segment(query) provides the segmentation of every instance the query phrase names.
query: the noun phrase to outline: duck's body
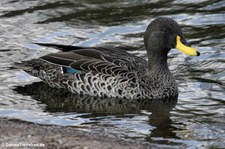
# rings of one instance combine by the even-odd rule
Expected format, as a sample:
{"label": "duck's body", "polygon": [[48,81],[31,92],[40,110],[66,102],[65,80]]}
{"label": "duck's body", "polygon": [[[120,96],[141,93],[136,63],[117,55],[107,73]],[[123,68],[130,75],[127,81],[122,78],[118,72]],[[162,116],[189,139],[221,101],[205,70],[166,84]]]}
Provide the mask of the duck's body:
{"label": "duck's body", "polygon": [[[177,35],[182,38],[181,40],[185,41],[177,23],[171,19],[165,18],[158,18],[150,24],[145,33],[145,44],[148,55],[148,61],[134,55],[112,46],[92,47],[85,47],[69,46],[50,44],[38,44],[44,46],[58,48],[61,52],[46,55],[37,59],[30,60],[19,64],[25,71],[34,76],[38,77],[51,86],[51,87],[64,88],[74,93],[83,94],[94,96],[124,98],[136,99],[143,98],[153,99],[170,98],[176,98],[178,95],[178,91],[176,83],[167,66],[167,54],[171,48],[175,45]],[[173,33],[175,34],[173,39]]]}
{"label": "duck's body", "polygon": [[[175,81],[170,73],[168,69],[163,68],[153,72],[148,69],[147,61],[139,57],[137,57],[122,50],[109,46],[92,48],[88,47],[83,48],[70,46],[73,50],[46,55],[40,58],[24,62],[22,64],[23,69],[30,74],[41,79],[52,87],[65,88],[75,93],[82,94],[87,94],[93,96],[113,97],[137,99],[138,98],[164,98],[173,96],[177,96],[178,93]],[[62,50],[66,49],[68,50],[68,46],[44,44],[47,46],[53,46]]]}

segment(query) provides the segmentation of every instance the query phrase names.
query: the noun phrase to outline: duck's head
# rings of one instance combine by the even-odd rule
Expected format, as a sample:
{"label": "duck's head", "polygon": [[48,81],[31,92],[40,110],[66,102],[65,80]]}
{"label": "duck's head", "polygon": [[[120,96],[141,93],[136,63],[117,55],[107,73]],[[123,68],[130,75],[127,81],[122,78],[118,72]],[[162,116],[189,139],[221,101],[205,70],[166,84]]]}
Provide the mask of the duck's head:
{"label": "duck's head", "polygon": [[199,56],[200,54],[196,49],[191,47],[187,42],[185,39],[181,29],[177,22],[172,19],[168,18],[161,17],[152,21],[147,28],[144,37],[145,47],[146,45],[147,51],[149,56],[160,56],[165,55],[165,57],[170,50],[170,49],[175,48],[179,50],[188,55],[195,56]]}

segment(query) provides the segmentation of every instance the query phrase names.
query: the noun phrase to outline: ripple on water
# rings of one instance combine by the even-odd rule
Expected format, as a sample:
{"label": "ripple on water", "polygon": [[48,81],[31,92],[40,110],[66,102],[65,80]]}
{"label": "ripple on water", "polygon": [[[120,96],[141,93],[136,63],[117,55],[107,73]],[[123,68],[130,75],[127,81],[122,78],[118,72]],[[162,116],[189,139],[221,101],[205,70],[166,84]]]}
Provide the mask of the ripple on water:
{"label": "ripple on water", "polygon": [[[91,0],[81,1],[42,0],[42,2],[36,1],[16,1],[6,0],[0,3],[1,7],[0,12],[1,23],[0,34],[0,94],[0,116],[19,119],[42,124],[88,126],[93,126],[98,130],[103,129],[116,134],[122,138],[136,139],[155,144],[159,147],[165,147],[178,148],[182,147],[197,148],[225,148],[224,144],[225,84],[225,54],[224,50],[225,42],[225,16],[224,12],[225,2],[220,0],[212,1],[202,0],[194,1],[180,0],[166,1],[162,0],[148,1],[129,1],[125,0],[119,1],[95,1]],[[13,66],[14,62],[36,58],[56,50],[35,45],[34,42],[46,42],[87,46],[92,46],[100,44],[108,44],[121,45],[128,51],[146,59],[146,53],[143,42],[143,32],[150,21],[159,16],[171,17],[179,22],[188,41],[201,52],[201,57],[188,57],[173,49],[170,53],[169,58],[170,67],[178,83],[180,93],[177,105],[175,101],[170,103],[161,102],[130,102],[122,100],[94,99],[72,95],[61,90],[51,89],[47,86]]]}

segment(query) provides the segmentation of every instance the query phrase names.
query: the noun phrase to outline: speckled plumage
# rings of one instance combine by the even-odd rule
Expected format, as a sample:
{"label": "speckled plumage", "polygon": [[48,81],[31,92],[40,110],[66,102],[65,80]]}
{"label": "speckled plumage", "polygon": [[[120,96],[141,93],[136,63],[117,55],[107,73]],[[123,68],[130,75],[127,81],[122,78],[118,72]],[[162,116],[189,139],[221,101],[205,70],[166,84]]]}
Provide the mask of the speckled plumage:
{"label": "speckled plumage", "polygon": [[184,38],[181,30],[176,22],[171,19],[165,18],[160,18],[153,21],[146,30],[144,39],[148,57],[148,61],[115,47],[110,46],[92,47],[86,47],[70,46],[51,44],[39,44],[39,45],[56,48],[61,52],[49,54],[39,58],[17,64],[26,72],[41,79],[52,87],[60,88],[64,88],[74,93],[92,95],[90,96],[112,97],[121,98],[138,99],[142,98],[151,99],[158,99],[176,97],[178,96],[178,90],[174,79],[167,66],[167,54],[170,50],[176,44],[174,39],[175,35],[179,35]]}

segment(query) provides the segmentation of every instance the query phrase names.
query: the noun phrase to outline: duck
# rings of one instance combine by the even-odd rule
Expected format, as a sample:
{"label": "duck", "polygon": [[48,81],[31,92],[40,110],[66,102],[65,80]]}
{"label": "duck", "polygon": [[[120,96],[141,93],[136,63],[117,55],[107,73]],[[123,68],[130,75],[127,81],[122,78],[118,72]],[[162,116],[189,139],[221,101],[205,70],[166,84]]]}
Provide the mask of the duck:
{"label": "duck", "polygon": [[178,88],[175,79],[169,70],[167,60],[169,51],[172,49],[176,49],[190,56],[198,56],[201,54],[187,42],[179,25],[176,21],[170,18],[163,17],[159,17],[150,22],[144,34],[144,43],[147,53],[148,60],[144,59],[117,47],[110,45],[106,45],[89,47],[68,45],[64,45],[48,43],[36,43],[37,45],[51,48],[55,48],[59,50],[59,52],[48,54],[38,58],[16,63],[16,66],[31,75],[39,78],[53,88],[62,88],[76,94],[113,98],[138,99],[169,99],[178,97]]}

